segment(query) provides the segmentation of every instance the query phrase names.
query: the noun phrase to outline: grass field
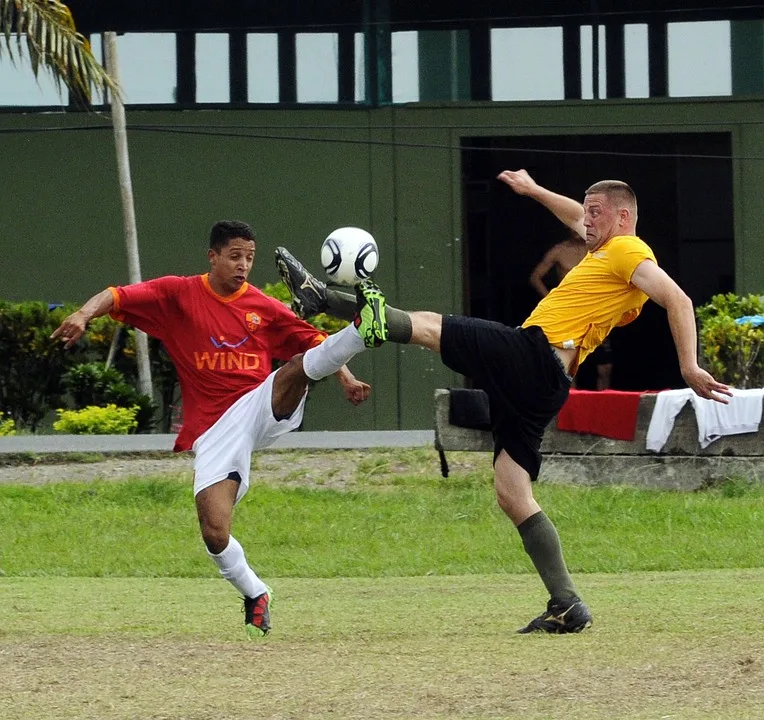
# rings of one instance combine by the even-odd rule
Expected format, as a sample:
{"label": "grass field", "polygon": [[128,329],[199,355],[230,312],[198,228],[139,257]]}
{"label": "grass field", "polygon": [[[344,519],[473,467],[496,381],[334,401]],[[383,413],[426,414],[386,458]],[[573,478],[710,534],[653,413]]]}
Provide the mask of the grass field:
{"label": "grass field", "polygon": [[730,480],[703,492],[687,493],[538,485],[537,496],[558,525],[578,586],[594,613],[594,628],[578,636],[518,636],[514,631],[543,609],[544,593],[509,523],[496,508],[487,474],[470,474],[448,478],[377,472],[371,466],[344,490],[257,484],[237,510],[234,530],[258,570],[275,588],[274,633],[259,642],[246,642],[236,591],[217,577],[198,536],[188,478],[159,477],[121,482],[0,487],[0,719],[81,718],[180,720],[272,718],[510,718],[596,720],[760,720],[764,715],[764,624],[760,618],[764,587],[764,487]]}
{"label": "grass field", "polygon": [[[488,475],[447,478],[394,476],[391,482],[365,480],[349,489],[313,488],[254,485],[236,511],[234,531],[262,576],[313,577],[531,572],[531,566],[512,527],[497,507]],[[206,556],[197,527],[189,479],[149,478],[124,482],[62,483],[38,487],[0,484],[0,571],[6,575],[215,577],[215,568]],[[761,566],[764,549],[761,533],[752,532],[764,522],[764,484],[731,483],[705,492],[665,492],[619,487],[590,488],[540,484],[535,494],[559,528],[571,569],[577,573],[751,567]]]}
{"label": "grass field", "polygon": [[594,628],[578,636],[517,636],[516,625],[538,611],[540,592],[532,575],[482,575],[451,577],[320,579],[275,579],[274,633],[254,644],[245,640],[234,592],[223,580],[173,579],[5,578],[0,609],[0,715],[7,720],[50,718],[165,718],[246,720],[252,718],[503,718],[601,720],[757,720],[764,716],[763,628],[760,612],[764,570],[703,571],[585,575],[580,582],[596,613]]}

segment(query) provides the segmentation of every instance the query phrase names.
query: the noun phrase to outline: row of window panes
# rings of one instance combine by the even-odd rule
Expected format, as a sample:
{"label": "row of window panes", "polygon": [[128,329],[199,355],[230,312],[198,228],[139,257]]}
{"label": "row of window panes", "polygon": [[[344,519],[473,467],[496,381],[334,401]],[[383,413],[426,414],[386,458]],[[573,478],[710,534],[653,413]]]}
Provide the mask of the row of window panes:
{"label": "row of window panes", "polygon": [[[492,100],[555,100],[564,98],[563,79],[562,28],[556,27],[497,29],[491,30]],[[731,95],[731,55],[730,22],[722,21],[668,24],[668,81],[669,97]],[[166,104],[175,102],[176,60],[174,34],[151,33],[118,36],[120,77],[128,104]],[[296,35],[296,61],[297,101],[303,103],[338,101],[338,37],[332,33],[305,33]],[[230,101],[228,34],[200,33],[196,37],[196,98],[199,103],[226,103]],[[42,70],[36,83],[25,57],[13,64],[6,52],[0,58],[0,106],[66,105],[66,91],[62,100],[52,79]],[[279,102],[277,34],[249,34],[248,39],[248,99],[250,103],[275,103]],[[392,32],[393,103],[420,101],[418,41],[417,32]],[[648,97],[647,25],[625,26],[625,78],[626,98]],[[597,73],[593,68],[593,27],[581,27],[582,98],[606,97],[605,36],[604,27],[598,26],[599,48]],[[364,101],[364,35],[355,35],[355,102]],[[101,36],[92,36],[92,46],[96,57],[101,57]]]}

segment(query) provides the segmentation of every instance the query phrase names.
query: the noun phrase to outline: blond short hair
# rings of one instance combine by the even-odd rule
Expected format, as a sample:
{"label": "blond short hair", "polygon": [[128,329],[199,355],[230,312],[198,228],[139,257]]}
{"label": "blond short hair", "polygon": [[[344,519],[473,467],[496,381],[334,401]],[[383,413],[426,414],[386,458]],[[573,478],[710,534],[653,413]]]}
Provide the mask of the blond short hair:
{"label": "blond short hair", "polygon": [[637,201],[636,196],[633,190],[627,183],[617,180],[603,180],[595,183],[586,190],[585,195],[598,194],[605,195],[610,203],[614,203],[629,209],[636,218],[637,211]]}

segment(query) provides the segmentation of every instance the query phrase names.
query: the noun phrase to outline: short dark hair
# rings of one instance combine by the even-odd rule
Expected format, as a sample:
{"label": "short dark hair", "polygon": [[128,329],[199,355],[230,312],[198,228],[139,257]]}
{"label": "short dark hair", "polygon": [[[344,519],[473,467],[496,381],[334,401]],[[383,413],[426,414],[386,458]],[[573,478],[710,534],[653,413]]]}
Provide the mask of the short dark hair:
{"label": "short dark hair", "polygon": [[236,238],[241,238],[255,242],[255,236],[251,227],[247,223],[236,221],[219,221],[213,225],[210,231],[209,242],[209,247],[216,252],[220,252],[232,240]]}
{"label": "short dark hair", "polygon": [[617,180],[602,180],[594,184],[587,189],[585,195],[596,194],[602,194],[606,196],[610,202],[621,203],[627,207],[635,214],[637,210],[637,200],[636,195],[632,188],[625,182]]}

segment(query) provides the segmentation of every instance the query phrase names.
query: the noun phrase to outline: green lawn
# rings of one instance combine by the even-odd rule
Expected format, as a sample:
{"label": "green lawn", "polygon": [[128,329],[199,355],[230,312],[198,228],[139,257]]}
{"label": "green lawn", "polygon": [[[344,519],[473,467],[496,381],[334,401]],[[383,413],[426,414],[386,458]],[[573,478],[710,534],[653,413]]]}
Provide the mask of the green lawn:
{"label": "green lawn", "polygon": [[[236,511],[234,531],[259,573],[266,577],[326,577],[448,575],[503,572],[520,573],[532,570],[514,529],[497,507],[490,484],[483,475],[458,478],[398,477],[394,484],[361,485],[350,490],[254,485]],[[0,485],[0,572],[8,576],[128,576],[213,577],[216,571],[206,555],[198,531],[190,484],[187,479],[152,478],[115,482],[34,486]],[[541,484],[535,495],[559,529],[570,568],[577,573],[760,567],[764,551],[761,529],[764,518],[764,484],[729,484],[717,489],[691,493],[615,487],[592,488]]]}

